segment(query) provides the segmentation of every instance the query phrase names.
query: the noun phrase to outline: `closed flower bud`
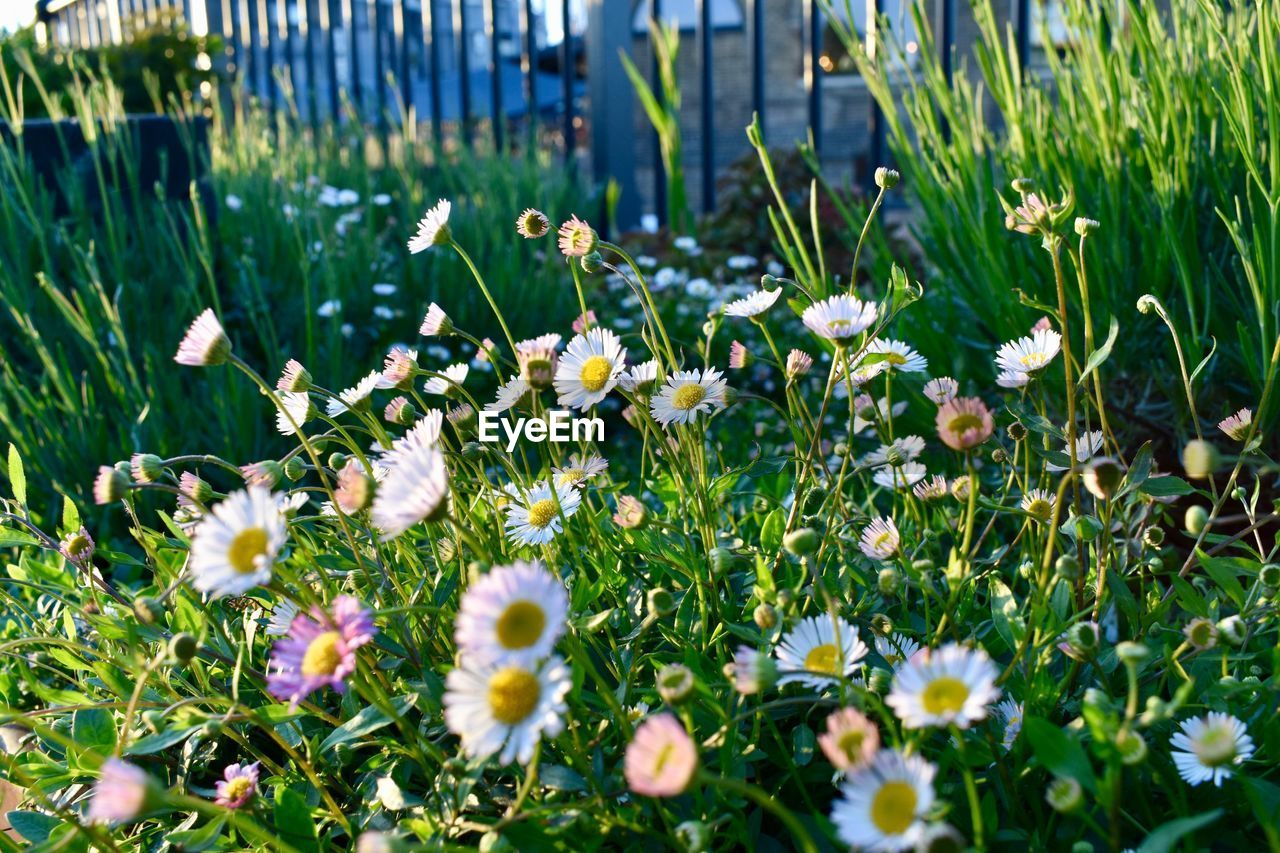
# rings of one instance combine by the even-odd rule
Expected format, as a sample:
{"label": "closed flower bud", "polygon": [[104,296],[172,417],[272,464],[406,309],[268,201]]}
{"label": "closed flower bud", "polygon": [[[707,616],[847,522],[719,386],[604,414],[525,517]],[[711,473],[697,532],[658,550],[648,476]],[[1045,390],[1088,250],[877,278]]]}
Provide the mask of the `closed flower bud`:
{"label": "closed flower bud", "polygon": [[599,272],[603,267],[604,262],[602,256],[599,251],[592,251],[581,257],[580,265],[582,270],[588,274],[593,274]]}
{"label": "closed flower bud", "polygon": [[1247,626],[1239,615],[1233,615],[1220,620],[1217,624],[1217,629],[1221,637],[1227,642],[1236,647],[1243,645],[1247,637]]}
{"label": "closed flower bud", "polygon": [[411,426],[416,422],[418,413],[413,403],[403,396],[397,396],[388,403],[384,410],[384,418],[387,422],[404,426]]}
{"label": "closed flower bud", "polygon": [[362,511],[372,503],[376,486],[374,479],[368,475],[359,460],[351,458],[339,472],[337,478],[337,484],[334,494],[336,503],[343,512],[349,515]]}
{"label": "closed flower bud", "polygon": [[1143,542],[1147,547],[1154,548],[1158,548],[1164,541],[1165,537],[1165,533],[1163,529],[1157,526],[1153,526],[1146,529],[1143,534]]}
{"label": "closed flower bud", "polygon": [[1009,460],[1009,453],[1003,448],[997,447],[992,450],[991,457],[993,462],[997,464],[1003,464]]}
{"label": "closed flower bud", "polygon": [[153,483],[160,480],[164,474],[163,460],[155,454],[141,453],[134,455],[131,460],[131,473],[134,480],[140,483]]}
{"label": "closed flower bud", "polygon": [[512,842],[499,832],[493,831],[488,831],[481,838],[478,847],[479,853],[513,853],[519,849]]}
{"label": "closed flower bud", "polygon": [[1147,756],[1148,752],[1146,741],[1140,733],[1132,730],[1122,730],[1116,735],[1115,746],[1123,764],[1130,766],[1142,763]]}
{"label": "closed flower bud", "polygon": [[199,648],[199,643],[195,637],[189,633],[183,632],[172,636],[168,646],[168,652],[172,659],[182,664],[189,663],[196,655]]}
{"label": "closed flower bud", "polygon": [[1193,536],[1199,536],[1204,530],[1209,522],[1209,513],[1202,505],[1193,505],[1187,509],[1184,518],[1184,527],[1187,533]]}
{"label": "closed flower bud", "polygon": [[789,609],[794,602],[794,593],[789,589],[782,589],[777,592],[775,599],[777,606],[784,611]]}
{"label": "closed flower bud", "polygon": [[912,561],[911,567],[913,572],[923,576],[932,572],[935,567],[934,563],[931,559],[925,558],[919,558]]}
{"label": "closed flower bud", "polygon": [[130,474],[116,466],[101,466],[93,486],[93,494],[95,503],[99,505],[111,504],[121,500],[131,486]]}
{"label": "closed flower bud", "polygon": [[647,610],[650,616],[657,618],[666,616],[674,612],[676,605],[674,597],[670,591],[659,586],[649,591],[646,598]]}
{"label": "closed flower bud", "polygon": [[1028,433],[1027,428],[1020,422],[1016,421],[1008,425],[1006,431],[1009,438],[1016,442],[1020,442],[1026,438]]}
{"label": "closed flower bud", "polygon": [[1150,655],[1150,651],[1145,645],[1135,642],[1125,641],[1120,643],[1116,647],[1116,653],[1118,658],[1127,665],[1137,666],[1146,661]]}
{"label": "closed flower bud", "polygon": [[709,828],[705,823],[695,820],[689,820],[681,823],[675,828],[675,834],[677,839],[687,853],[702,853],[710,848],[711,832]]}
{"label": "closed flower bud", "polygon": [[1068,813],[1079,809],[1083,802],[1083,791],[1080,783],[1072,777],[1060,777],[1050,783],[1046,792],[1046,801],[1054,810],[1060,813]]}
{"label": "closed flower bud", "polygon": [[1093,541],[1102,531],[1101,521],[1090,515],[1080,516],[1074,518],[1074,527],[1077,538],[1082,541],[1087,542]]}
{"label": "closed flower bud", "polygon": [[247,485],[264,487],[270,489],[274,488],[283,476],[283,467],[276,460],[266,460],[244,466],[240,469]]}
{"label": "closed flower bud", "polygon": [[735,562],[735,556],[729,548],[722,546],[718,546],[713,548],[710,554],[711,569],[714,576],[720,577],[728,573],[732,568]]}
{"label": "closed flower bud", "polygon": [[1201,440],[1192,440],[1185,445],[1182,452],[1182,462],[1186,475],[1191,479],[1204,479],[1212,476],[1219,464],[1219,455],[1214,445],[1209,442]]}
{"label": "closed flower bud", "polygon": [[886,669],[880,667],[876,667],[871,669],[867,677],[867,685],[868,689],[877,694],[883,694],[887,693],[891,685],[893,678],[893,673]]}
{"label": "closed flower bud", "polygon": [[756,625],[763,631],[769,631],[776,627],[778,621],[778,617],[775,608],[766,603],[761,603],[754,608],[753,615],[753,619]]}
{"label": "closed flower bud", "polygon": [[139,622],[145,625],[151,625],[163,618],[164,608],[157,599],[147,596],[136,598],[133,605],[134,613]]}
{"label": "closed flower bud", "polygon": [[784,548],[790,553],[797,556],[803,556],[815,553],[821,544],[821,536],[811,528],[802,528],[788,533],[783,540]]}
{"label": "closed flower bud", "polygon": [[659,671],[656,682],[657,690],[662,699],[668,703],[674,705],[684,702],[692,695],[694,688],[694,677],[692,671],[687,667],[681,664],[671,664],[664,667]]}
{"label": "closed flower bud", "polygon": [[1098,221],[1084,217],[1077,217],[1074,222],[1074,229],[1077,235],[1083,237],[1093,233],[1101,226]]}
{"label": "closed flower bud", "polygon": [[871,615],[869,625],[872,631],[881,636],[887,636],[892,633],[894,625],[891,619],[887,615],[880,613]]}
{"label": "closed flower bud", "polygon": [[306,465],[300,456],[293,456],[286,461],[283,467],[283,472],[286,478],[293,482],[300,480],[305,475],[306,469]]}
{"label": "closed flower bud", "polygon": [[880,570],[877,579],[877,587],[882,595],[890,596],[895,594],[901,587],[901,577],[896,569],[892,568],[885,568]]}
{"label": "closed flower bud", "polygon": [[1280,589],[1280,564],[1272,563],[1267,563],[1262,566],[1259,572],[1259,580],[1264,588],[1271,590]]}
{"label": "closed flower bud", "polygon": [[1072,650],[1082,655],[1086,655],[1096,651],[1100,643],[1100,639],[1097,625],[1092,622],[1082,622],[1072,626],[1068,633],[1068,643]]}
{"label": "closed flower bud", "polygon": [[1124,470],[1117,460],[1109,457],[1098,457],[1089,461],[1085,468],[1082,479],[1087,490],[1094,496],[1100,500],[1109,500],[1120,488],[1124,479]]}
{"label": "closed flower bud", "polygon": [[877,187],[884,189],[890,189],[896,186],[900,180],[900,174],[895,170],[884,167],[878,167],[875,171],[874,176]]}
{"label": "closed flower bud", "polygon": [[1081,567],[1078,560],[1074,555],[1066,554],[1062,554],[1055,560],[1054,571],[1056,576],[1063,580],[1071,581],[1077,579],[1081,576]]}
{"label": "closed flower bud", "polygon": [[1021,195],[1033,192],[1035,189],[1035,184],[1032,179],[1024,177],[1014,178],[1011,184],[1013,190]]}
{"label": "closed flower bud", "polygon": [[333,452],[328,459],[328,467],[334,471],[340,471],[346,464],[348,458],[347,455],[340,452]]}

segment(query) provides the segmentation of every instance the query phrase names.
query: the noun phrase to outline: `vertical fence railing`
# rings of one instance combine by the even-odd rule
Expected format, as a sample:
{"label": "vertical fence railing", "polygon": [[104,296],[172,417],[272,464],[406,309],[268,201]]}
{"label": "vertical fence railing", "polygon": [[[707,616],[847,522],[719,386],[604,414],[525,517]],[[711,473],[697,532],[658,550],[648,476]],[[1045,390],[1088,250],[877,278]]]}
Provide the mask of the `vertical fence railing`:
{"label": "vertical fence railing", "polygon": [[[499,151],[511,147],[518,122],[526,121],[530,145],[546,130],[559,135],[566,162],[578,162],[580,54],[586,55],[591,97],[590,152],[596,184],[612,177],[634,185],[634,159],[636,115],[625,77],[613,76],[607,88],[601,80],[620,72],[618,50],[650,52],[649,74],[655,95],[664,98],[656,33],[646,37],[631,24],[639,12],[631,0],[504,0],[48,0],[44,13],[55,41],[77,49],[130,38],[139,18],[154,24],[161,16],[202,14],[211,34],[224,38],[223,62],[243,81],[243,88],[273,107],[283,109],[287,86],[308,121],[343,120],[344,97],[359,119],[380,129],[429,118],[436,144],[445,144],[447,127],[467,147],[477,144],[477,128],[488,120],[490,141]],[[699,108],[688,120],[701,137],[696,159],[702,211],[715,209],[722,123],[717,74],[741,74],[744,69],[715,67],[735,38],[746,50],[749,85],[724,87],[748,99],[766,137],[773,114],[768,99],[791,97],[774,80],[784,63],[774,60],[776,0],[745,0],[735,8],[711,0],[676,5],[672,0],[642,0],[641,10],[663,23],[673,11],[687,16],[678,22],[698,61],[697,71],[684,85],[697,87]],[[829,124],[848,110],[828,110],[833,98],[866,98],[866,138],[854,148],[856,179],[869,186],[885,155],[885,121],[877,101],[864,90],[824,84],[833,70],[826,37],[827,23],[822,0],[799,0],[803,114],[819,155],[840,129]],[[957,0],[932,0],[929,21],[945,81],[953,81]],[[874,62],[895,61],[881,53],[881,12],[887,7],[905,21],[904,2],[850,0],[862,15],[859,35]],[[1027,69],[1033,33],[1032,0],[1008,0],[1018,62]],[[667,219],[668,187],[660,140],[652,134],[652,208],[662,223]],[[588,12],[588,35],[574,32],[579,5]],[[739,17],[728,27],[718,18],[733,8]],[[631,148],[626,158],[603,146]],[[613,126],[604,134],[596,125],[606,118]],[[553,30],[556,15],[560,21],[559,43]],[[893,66],[886,73],[914,73]]]}

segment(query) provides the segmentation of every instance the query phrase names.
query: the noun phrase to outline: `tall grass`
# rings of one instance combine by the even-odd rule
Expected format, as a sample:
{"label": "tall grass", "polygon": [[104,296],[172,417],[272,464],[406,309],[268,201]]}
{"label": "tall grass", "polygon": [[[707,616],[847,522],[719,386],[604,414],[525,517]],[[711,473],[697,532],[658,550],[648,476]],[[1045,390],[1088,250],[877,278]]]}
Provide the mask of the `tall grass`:
{"label": "tall grass", "polygon": [[[1152,292],[1168,305],[1182,346],[1193,367],[1217,348],[1202,375],[1203,388],[1261,391],[1277,334],[1280,174],[1276,130],[1280,7],[1272,3],[1217,4],[1201,0],[1171,0],[1169,4],[1064,0],[1069,40],[1059,51],[1049,51],[1041,68],[1021,68],[1010,29],[999,27],[990,0],[971,4],[981,35],[975,46],[976,68],[961,66],[949,86],[922,5],[916,4],[919,74],[902,79],[882,73],[850,30],[841,34],[886,116],[890,144],[920,211],[916,234],[936,270],[931,316],[935,328],[977,305],[983,308],[972,342],[984,345],[1022,334],[1052,290],[1045,254],[1024,241],[1008,240],[998,196],[1014,178],[1028,177],[1050,197],[1073,193],[1077,213],[1102,222],[1085,259],[1092,268],[1111,271],[1093,287],[1093,317],[1116,317],[1124,337],[1151,335],[1153,318],[1140,318],[1134,307],[1139,295]],[[1172,388],[1178,378],[1149,369],[1150,351],[1139,345],[1116,363],[1140,395],[1150,386]],[[936,355],[950,350],[951,336],[919,342]]]}
{"label": "tall grass", "polygon": [[[250,104],[224,111],[170,98],[168,113],[190,140],[199,109],[212,113],[209,152],[188,145],[187,157],[208,157],[210,182],[192,187],[190,201],[165,199],[161,187],[141,186],[137,167],[151,152],[137,150],[116,87],[90,69],[76,68],[67,92],[45,92],[30,61],[14,57],[40,91],[50,116],[77,121],[89,133],[93,168],[86,174],[64,169],[56,189],[65,196],[66,212],[59,216],[54,189],[37,176],[24,135],[25,111],[19,79],[0,78],[0,114],[14,136],[0,147],[0,374],[0,430],[57,493],[84,496],[97,460],[119,456],[122,448],[167,453],[194,440],[240,457],[264,456],[272,437],[270,408],[257,419],[245,419],[245,390],[216,376],[193,377],[171,369],[173,350],[188,320],[206,305],[220,306],[265,364],[279,365],[292,356],[345,381],[395,341],[432,300],[479,330],[488,328],[490,313],[457,260],[439,254],[409,268],[403,238],[426,207],[444,196],[467,204],[453,228],[486,262],[491,285],[511,311],[517,333],[575,317],[573,292],[562,264],[526,246],[510,249],[511,211],[535,205],[554,217],[591,213],[593,204],[550,156],[437,150],[409,134],[378,142],[354,121],[315,130]],[[355,191],[359,201],[330,207],[321,203],[324,185]],[[197,411],[193,402],[216,398],[224,403]],[[376,295],[373,284],[395,285],[394,295]],[[342,308],[320,317],[321,305],[338,301]]]}

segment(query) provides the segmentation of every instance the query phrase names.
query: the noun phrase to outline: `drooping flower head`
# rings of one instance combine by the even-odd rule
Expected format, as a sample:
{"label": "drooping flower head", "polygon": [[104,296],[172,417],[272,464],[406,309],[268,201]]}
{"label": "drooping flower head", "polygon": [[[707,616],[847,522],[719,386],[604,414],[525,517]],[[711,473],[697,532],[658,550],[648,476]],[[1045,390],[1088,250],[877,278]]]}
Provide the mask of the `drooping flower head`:
{"label": "drooping flower head", "polygon": [[550,654],[564,630],[569,606],[568,596],[563,582],[538,561],[528,562],[518,561],[512,565],[496,567],[469,588],[463,596],[455,623],[455,638],[459,651],[467,658],[479,663],[517,664],[530,669]]}
{"label": "drooping flower head", "polygon": [[310,389],[312,384],[312,376],[302,364],[294,359],[290,359],[283,368],[281,374],[276,383],[277,390],[284,392],[304,392]]}
{"label": "drooping flower head", "polygon": [[806,374],[813,368],[813,358],[806,353],[798,349],[792,349],[788,355],[786,362],[785,372],[788,379],[793,380]]}
{"label": "drooping flower head", "polygon": [[561,225],[558,231],[560,251],[567,257],[582,257],[595,250],[598,243],[598,238],[595,232],[588,223],[573,215]]}
{"label": "drooping flower head", "polygon": [[936,417],[936,426],[941,440],[949,447],[955,450],[966,450],[983,443],[991,436],[994,430],[994,420],[986,406],[979,398],[966,397],[951,399],[939,407]]}
{"label": "drooping flower head", "polygon": [[241,595],[270,581],[274,561],[286,539],[286,522],[277,496],[263,486],[251,486],[244,490],[233,493],[214,507],[199,523],[194,531],[188,568],[193,586],[201,592],[216,598],[231,595]]}
{"label": "drooping flower head", "polygon": [[482,758],[497,754],[502,765],[515,761],[524,764],[531,760],[535,749],[543,734],[554,737],[564,729],[563,717],[567,710],[565,698],[571,686],[570,671],[561,658],[553,655],[539,667],[495,663],[481,664],[465,659],[448,674],[443,702],[445,720],[449,730],[460,737],[464,751],[472,758]]}
{"label": "drooping flower head", "polygon": [[259,762],[245,765],[237,763],[228,765],[224,770],[224,778],[215,783],[216,796],[215,801],[218,805],[231,809],[238,809],[249,803],[257,794],[259,778]]}
{"label": "drooping flower head", "polygon": [[777,676],[777,667],[772,657],[763,651],[750,646],[742,645],[736,651],[733,663],[733,675],[735,690],[744,695],[758,694],[775,683]]}
{"label": "drooping flower head", "polygon": [[886,701],[907,729],[953,725],[963,729],[987,716],[989,706],[1000,698],[1001,691],[995,686],[999,671],[988,655],[980,649],[970,649],[957,644],[949,644],[926,655],[918,655],[896,670],[891,691]]}
{"label": "drooping flower head", "polygon": [[541,391],[550,388],[557,371],[559,360],[559,353],[557,348],[561,341],[561,335],[554,333],[548,333],[535,338],[522,341],[515,345],[515,353],[521,376],[532,388]]}
{"label": "drooping flower head", "polygon": [[180,344],[174,359],[177,363],[188,366],[215,366],[225,363],[231,354],[233,346],[212,309],[206,309],[191,324]]}
{"label": "drooping flower head", "polygon": [[1253,420],[1253,412],[1248,408],[1244,408],[1219,422],[1219,429],[1234,441],[1244,441],[1248,436]]}
{"label": "drooping flower head", "polygon": [[429,306],[418,332],[425,337],[446,336],[451,335],[454,328],[451,320],[443,309],[433,301]]}
{"label": "drooping flower head", "polygon": [[435,411],[435,417],[421,420],[422,430],[416,428],[395,444],[390,452],[383,457],[390,470],[377,488],[371,511],[371,519],[374,527],[381,531],[381,541],[390,541],[420,522],[437,520],[448,510],[449,480],[443,454],[435,445],[430,433],[439,434],[440,414]]}
{"label": "drooping flower head", "polygon": [[624,762],[624,774],[630,790],[643,796],[660,797],[675,797],[685,792],[691,784],[699,766],[697,746],[673,714],[661,713],[649,718],[636,729],[632,742],[627,746]]}
{"label": "drooping flower head", "polygon": [[456,363],[446,367],[436,375],[429,378],[423,387],[423,391],[428,394],[447,396],[454,396],[465,382],[470,370],[469,365],[465,363]]}
{"label": "drooping flower head", "polygon": [[417,231],[413,238],[408,241],[408,249],[411,254],[419,253],[435,246],[448,245],[452,240],[448,222],[451,211],[451,202],[442,199],[424,215],[418,224]]}
{"label": "drooping flower head", "polygon": [[329,400],[326,404],[326,412],[330,418],[335,418],[349,410],[356,411],[368,411],[370,398],[373,392],[378,389],[382,379],[382,374],[375,370],[371,372],[353,386],[343,390],[337,397]]}
{"label": "drooping flower head", "polygon": [[378,632],[371,613],[354,597],[342,595],[335,598],[328,611],[316,605],[307,613],[296,616],[291,625],[288,634],[274,645],[267,672],[268,692],[295,707],[312,693],[331,686],[338,693],[346,692],[346,679],[355,672],[357,665],[356,650],[370,642]]}
{"label": "drooping flower head", "polygon": [[276,420],[277,430],[283,435],[295,435],[307,421],[316,416],[317,410],[309,393],[303,392],[280,392],[278,396],[279,404],[276,414]]}

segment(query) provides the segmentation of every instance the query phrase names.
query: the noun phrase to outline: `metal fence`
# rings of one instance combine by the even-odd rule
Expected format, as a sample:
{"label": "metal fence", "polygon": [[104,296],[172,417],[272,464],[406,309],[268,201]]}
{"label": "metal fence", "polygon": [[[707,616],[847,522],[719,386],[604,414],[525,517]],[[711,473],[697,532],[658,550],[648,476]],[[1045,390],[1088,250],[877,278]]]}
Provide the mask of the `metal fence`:
{"label": "metal fence", "polygon": [[[716,193],[716,91],[721,75],[750,75],[750,106],[767,128],[771,79],[770,58],[777,41],[768,31],[767,16],[773,3],[799,2],[803,16],[800,36],[808,127],[821,154],[824,124],[824,14],[816,0],[638,0],[567,0],[43,0],[39,16],[45,41],[74,49],[128,41],[136,31],[168,15],[182,17],[193,34],[220,36],[225,53],[211,59],[238,80],[238,88],[279,107],[291,91],[298,113],[310,121],[342,116],[346,105],[361,119],[383,127],[407,121],[428,122],[439,141],[448,133],[463,145],[475,145],[479,136],[500,149],[516,141],[518,128],[539,132],[544,144],[557,145],[567,161],[588,163],[593,181],[616,180],[624,190],[618,218],[625,225],[640,218],[635,193],[638,149],[652,160],[652,207],[663,217],[664,174],[656,143],[639,145],[634,100],[618,54],[645,50],[632,22],[646,11],[661,20],[678,13],[690,18],[685,35],[696,52],[696,77],[697,118],[688,117],[700,139],[694,166],[702,209],[714,210]],[[748,68],[717,66],[716,2],[736,3],[742,22],[725,36],[745,39]],[[930,21],[949,81],[956,35],[957,0],[933,0]],[[871,168],[885,160],[883,120],[875,101],[868,97],[864,131],[868,153],[858,180],[871,182]],[[1017,51],[1025,68],[1033,29],[1031,0],[1008,0]],[[887,0],[854,0],[844,8],[858,7],[870,39]],[[656,92],[658,65],[655,52],[651,70]]]}

